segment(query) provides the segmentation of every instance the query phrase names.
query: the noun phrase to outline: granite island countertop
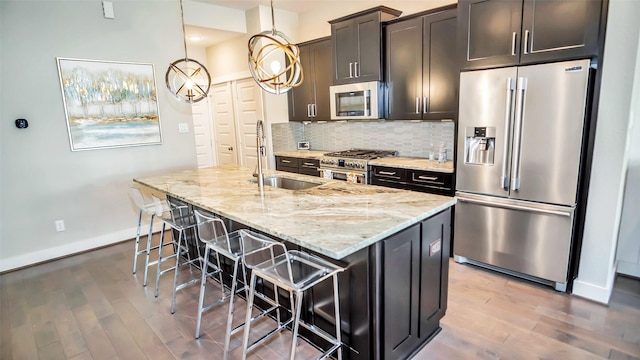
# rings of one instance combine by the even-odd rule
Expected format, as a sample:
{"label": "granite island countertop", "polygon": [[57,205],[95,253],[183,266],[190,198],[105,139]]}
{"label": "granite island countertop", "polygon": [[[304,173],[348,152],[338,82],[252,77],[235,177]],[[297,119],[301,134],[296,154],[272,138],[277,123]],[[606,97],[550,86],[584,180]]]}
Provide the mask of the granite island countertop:
{"label": "granite island countertop", "polygon": [[349,184],[345,182],[297,174],[267,170],[266,175],[302,179],[322,184],[309,189],[295,191],[265,186],[262,195],[252,177],[252,169],[229,166],[214,167],[179,171],[161,175],[136,178],[135,182],[149,187],[152,192],[166,194],[271,235],[323,254],[335,259],[340,259],[442,211],[456,204],[455,198],[370,185]]}

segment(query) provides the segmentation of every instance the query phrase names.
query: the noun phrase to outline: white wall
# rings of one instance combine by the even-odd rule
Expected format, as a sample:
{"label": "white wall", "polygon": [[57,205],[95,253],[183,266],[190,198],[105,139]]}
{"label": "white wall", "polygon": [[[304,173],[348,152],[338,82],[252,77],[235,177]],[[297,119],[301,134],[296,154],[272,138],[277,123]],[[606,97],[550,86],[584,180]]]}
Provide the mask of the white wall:
{"label": "white wall", "polygon": [[640,1],[630,0],[612,0],[609,4],[609,13],[603,62],[601,67],[602,79],[591,179],[578,277],[574,283],[573,294],[601,302],[607,303],[611,293],[615,272],[615,255],[619,226],[624,186],[626,142],[632,91],[634,84],[634,75],[640,28],[636,17],[640,12]]}
{"label": "white wall", "polygon": [[[178,133],[178,122],[191,122],[189,106],[173,99],[164,86],[164,75],[168,64],[184,55],[179,9],[174,0],[146,1],[126,0],[114,1],[116,20],[103,20],[101,0],[72,1],[68,0],[46,1],[1,0],[0,5],[0,155],[0,191],[2,198],[0,209],[0,271],[30,264],[130,238],[135,235],[137,213],[127,195],[127,186],[131,178],[197,166],[193,133]],[[146,146],[71,152],[55,57],[61,57],[154,63],[155,69],[163,144]],[[19,130],[13,124],[15,118],[27,118],[30,124],[27,129]],[[55,232],[54,220],[65,220],[67,231]]]}
{"label": "white wall", "polygon": [[640,44],[639,42],[636,58],[636,67],[634,84],[629,119],[629,130],[627,138],[627,156],[628,156],[624,199],[623,203],[617,253],[618,268],[618,272],[624,274],[637,277],[640,277],[640,216],[640,202],[637,200],[640,199]]}

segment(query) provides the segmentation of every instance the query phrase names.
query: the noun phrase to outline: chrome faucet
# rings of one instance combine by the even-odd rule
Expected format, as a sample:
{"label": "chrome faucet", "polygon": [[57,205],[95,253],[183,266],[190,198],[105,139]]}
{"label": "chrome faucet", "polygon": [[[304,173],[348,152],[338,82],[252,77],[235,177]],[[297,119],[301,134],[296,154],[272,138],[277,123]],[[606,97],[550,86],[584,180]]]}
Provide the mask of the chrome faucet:
{"label": "chrome faucet", "polygon": [[257,121],[256,131],[257,141],[256,145],[257,149],[257,171],[254,171],[254,175],[255,177],[257,172],[257,179],[260,191],[262,191],[264,187],[264,177],[262,165],[262,157],[266,155],[266,148],[264,144],[265,142],[264,123],[262,119]]}

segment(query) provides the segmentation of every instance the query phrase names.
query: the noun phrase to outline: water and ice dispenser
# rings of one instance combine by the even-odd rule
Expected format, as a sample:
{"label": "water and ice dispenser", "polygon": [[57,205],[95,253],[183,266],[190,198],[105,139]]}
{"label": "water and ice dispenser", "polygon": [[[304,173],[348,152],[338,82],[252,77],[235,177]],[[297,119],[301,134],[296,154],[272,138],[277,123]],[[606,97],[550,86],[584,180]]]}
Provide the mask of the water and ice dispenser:
{"label": "water and ice dispenser", "polygon": [[494,165],[496,127],[467,127],[465,133],[465,150],[464,154],[465,158],[465,163],[467,164]]}

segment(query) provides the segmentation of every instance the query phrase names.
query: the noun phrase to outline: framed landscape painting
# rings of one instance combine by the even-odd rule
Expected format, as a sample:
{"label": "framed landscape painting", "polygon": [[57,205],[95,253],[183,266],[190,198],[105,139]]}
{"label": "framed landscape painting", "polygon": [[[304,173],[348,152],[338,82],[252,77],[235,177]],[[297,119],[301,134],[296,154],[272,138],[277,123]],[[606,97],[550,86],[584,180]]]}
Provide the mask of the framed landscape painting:
{"label": "framed landscape painting", "polygon": [[58,57],[57,62],[69,137],[72,151],[131,146],[162,144],[161,126],[158,114],[157,91],[153,64],[62,58]]}

